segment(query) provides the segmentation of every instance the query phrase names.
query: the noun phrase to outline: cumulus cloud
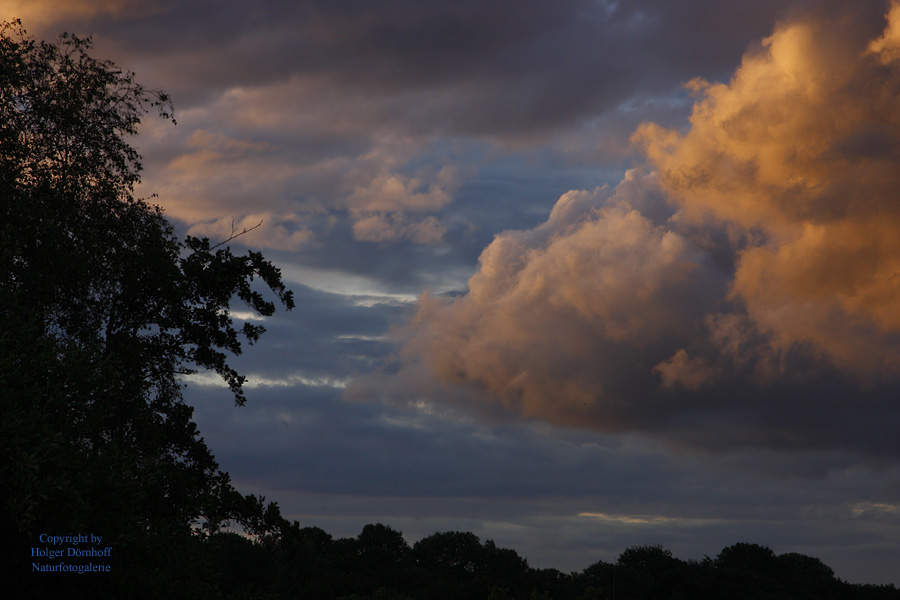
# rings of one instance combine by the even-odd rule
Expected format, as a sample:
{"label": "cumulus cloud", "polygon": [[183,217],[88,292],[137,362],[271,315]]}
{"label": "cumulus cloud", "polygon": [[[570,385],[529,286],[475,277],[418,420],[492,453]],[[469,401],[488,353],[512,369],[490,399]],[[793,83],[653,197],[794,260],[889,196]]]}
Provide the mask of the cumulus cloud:
{"label": "cumulus cloud", "polygon": [[[868,38],[869,26],[859,14],[793,17],[748,52],[728,83],[688,82],[696,100],[688,129],[680,131],[645,123],[633,135],[654,170],[650,175],[631,171],[615,190],[573,191],[562,196],[547,221],[533,230],[503,232],[484,250],[466,295],[449,300],[423,296],[415,322],[404,334],[406,371],[428,372],[446,387],[465,390],[475,404],[564,424],[607,430],[638,430],[681,444],[705,449],[762,446],[782,449],[836,447],[878,456],[898,456],[900,445],[890,440],[890,429],[900,418],[895,402],[900,354],[900,206],[897,202],[900,177],[900,1],[891,3],[883,34]],[[859,414],[858,403],[866,404],[868,415]]]}
{"label": "cumulus cloud", "polygon": [[690,130],[683,134],[650,124],[643,125],[635,135],[660,173],[662,185],[677,203],[684,219],[696,222],[706,220],[736,228],[761,232],[764,241],[741,249],[733,284],[733,296],[743,301],[757,326],[772,335],[772,343],[783,348],[808,343],[840,367],[857,371],[896,372],[898,368],[897,337],[900,327],[900,235],[900,207],[898,203],[900,146],[900,3],[892,3],[884,34],[870,43],[847,31],[846,19],[811,19],[780,24],[758,51],[746,55],[739,69],[726,85],[693,80],[690,85],[700,96],[692,113]]}
{"label": "cumulus cloud", "polygon": [[686,350],[679,348],[672,357],[661,362],[654,367],[653,371],[661,376],[663,388],[675,388],[680,387],[694,391],[699,390],[716,377],[716,371],[707,364],[702,358],[690,356]]}
{"label": "cumulus cloud", "polygon": [[[453,202],[461,171],[449,163],[436,168],[421,167],[408,172],[419,144],[411,140],[386,137],[367,141],[369,149],[357,155],[331,156],[316,156],[293,144],[286,145],[249,137],[230,136],[198,128],[187,137],[165,164],[151,165],[149,181],[142,189],[158,194],[169,214],[191,224],[191,234],[227,238],[233,221],[239,230],[263,221],[260,231],[245,240],[263,247],[290,250],[300,249],[343,219],[348,220],[354,240],[383,243],[409,242],[425,245],[441,245],[446,230],[439,215]],[[159,134],[158,127],[150,127],[150,132]]]}
{"label": "cumulus cloud", "polygon": [[359,241],[376,242],[382,243],[399,241],[405,239],[424,245],[435,245],[441,243],[447,228],[439,224],[438,220],[433,216],[412,220],[402,213],[392,213],[388,214],[380,213],[371,214],[363,213],[356,216],[352,226],[354,238]]}
{"label": "cumulus cloud", "polygon": [[507,409],[526,415],[571,423],[596,422],[611,428],[624,427],[629,417],[623,404],[625,387],[642,386],[644,372],[676,353],[684,340],[690,340],[701,326],[703,308],[712,309],[710,290],[722,290],[722,283],[701,251],[684,236],[654,223],[633,207],[658,196],[652,177],[631,170],[619,187],[567,192],[559,200],[545,223],[531,231],[504,231],[482,252],[477,273],[470,279],[468,294],[450,301],[423,296],[405,351],[409,357],[423,356],[428,369],[442,380],[474,387]]}
{"label": "cumulus cloud", "polygon": [[359,241],[378,242],[382,243],[406,240],[425,245],[436,245],[442,242],[446,229],[434,214],[452,204],[454,192],[458,186],[458,169],[450,165],[445,165],[435,173],[424,171],[414,175],[405,175],[394,170],[401,166],[397,155],[379,148],[360,158],[357,163],[345,176],[345,183],[341,186],[350,191],[335,203],[339,206],[346,208],[350,216],[354,238]]}
{"label": "cumulus cloud", "polygon": [[433,183],[426,184],[418,177],[406,177],[393,173],[379,173],[362,185],[356,186],[351,194],[345,200],[350,209],[356,212],[393,211],[404,210],[419,212],[439,210],[453,201],[446,188],[453,185],[455,170],[451,167],[444,167],[437,175]]}

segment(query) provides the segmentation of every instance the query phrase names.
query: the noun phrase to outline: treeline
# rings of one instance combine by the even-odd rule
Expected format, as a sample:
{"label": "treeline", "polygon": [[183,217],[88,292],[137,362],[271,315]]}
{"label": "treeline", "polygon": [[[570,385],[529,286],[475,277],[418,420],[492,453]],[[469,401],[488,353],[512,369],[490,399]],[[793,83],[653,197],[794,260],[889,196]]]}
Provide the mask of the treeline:
{"label": "treeline", "polygon": [[206,542],[212,567],[225,599],[448,600],[462,599],[513,600],[681,600],[757,600],[900,599],[900,591],[893,585],[862,585],[843,582],[820,559],[795,553],[777,555],[768,547],[743,542],[725,548],[714,558],[681,561],[659,545],[635,546],[622,551],[615,563],[599,561],[579,572],[564,573],[556,569],[535,569],[513,550],[496,546],[491,539],[483,543],[471,532],[434,533],[410,546],[398,531],[382,524],[366,525],[357,537],[337,539],[317,527],[302,527],[296,522],[277,533],[253,539],[231,532],[214,534]]}

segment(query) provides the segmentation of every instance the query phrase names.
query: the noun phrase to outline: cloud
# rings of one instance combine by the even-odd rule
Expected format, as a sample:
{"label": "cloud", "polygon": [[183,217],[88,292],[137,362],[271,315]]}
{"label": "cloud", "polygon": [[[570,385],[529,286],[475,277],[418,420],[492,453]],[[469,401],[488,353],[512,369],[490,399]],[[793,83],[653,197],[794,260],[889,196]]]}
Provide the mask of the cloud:
{"label": "cloud", "polygon": [[394,242],[404,239],[410,240],[417,244],[432,245],[440,244],[446,231],[445,227],[441,226],[435,216],[430,216],[412,221],[402,213],[385,214],[381,213],[372,214],[364,213],[356,216],[352,226],[354,238],[359,241],[376,242]]}
{"label": "cloud", "polygon": [[[585,5],[580,2],[455,2],[450,5],[390,0],[373,9],[369,3],[267,0],[248,5],[233,0],[162,2],[148,13],[129,0],[66,3],[59,0],[37,0],[26,5],[43,15],[36,35],[53,38],[61,29],[95,35],[98,56],[110,56],[151,87],[163,87],[173,95],[179,114],[179,128],[168,127],[149,143],[145,189],[158,195],[168,214],[202,230],[260,213],[270,215],[259,238],[269,247],[296,250],[326,236],[331,227],[346,225],[353,241],[389,245],[441,246],[452,233],[457,188],[466,181],[479,143],[513,150],[544,145],[552,161],[591,163],[610,155],[621,163],[627,127],[650,114],[662,119],[676,118],[649,100],[656,95],[680,94],[677,84],[693,70],[715,78],[770,19],[780,3],[770,0],[754,3],[754,9],[707,0],[690,0],[677,7],[653,0]],[[684,41],[693,37],[687,30],[711,18],[718,24],[702,49]],[[587,123],[606,141],[602,147],[581,134]],[[449,135],[464,150],[448,150]],[[676,18],[679,28],[666,26]]]}
{"label": "cloud", "polygon": [[[19,15],[33,34],[46,40],[65,30],[94,35],[97,56],[114,60],[148,86],[173,93],[179,125],[146,121],[137,140],[146,159],[144,196],[155,191],[181,230],[218,239],[263,220],[263,227],[242,239],[280,265],[301,309],[265,318],[265,343],[233,359],[235,368],[251,375],[248,406],[236,411],[215,379],[190,379],[186,392],[208,444],[240,488],[279,501],[285,516],[339,535],[356,535],[365,523],[384,521],[416,539],[440,530],[466,530],[515,548],[534,565],[575,570],[634,544],[662,543],[683,558],[710,555],[739,539],[819,556],[846,578],[886,582],[896,578],[897,514],[900,413],[883,358],[897,355],[889,329],[867,313],[823,304],[824,292],[802,309],[783,275],[794,225],[775,210],[754,220],[690,210],[660,164],[631,172],[615,187],[639,151],[626,143],[640,122],[653,120],[673,151],[689,133],[688,110],[721,82],[725,89],[748,44],[747,64],[775,48],[760,43],[780,14],[780,30],[803,24],[819,26],[808,52],[799,41],[795,58],[831,78],[832,61],[860,60],[881,74],[892,72],[895,34],[885,31],[882,4],[819,0],[685,0],[436,2],[333,0],[181,0],[177,2],[0,2],[0,17]],[[892,131],[872,122],[831,142],[831,157],[891,157],[896,148]],[[738,271],[750,281],[772,277],[771,298],[735,292]],[[408,322],[418,306],[418,319],[397,335],[406,343],[399,361],[390,356],[389,325]],[[863,69],[856,79],[876,98],[891,99]],[[468,295],[459,292],[488,245]],[[738,106],[736,120],[752,121],[750,105]],[[832,125],[813,121],[810,140]],[[783,95],[785,108],[809,106]],[[479,420],[456,403],[492,418]],[[372,400],[406,400],[402,407]]]}
{"label": "cloud", "polygon": [[[662,543],[682,558],[703,558],[740,539],[765,544],[779,552],[798,551],[821,557],[843,577],[868,581],[890,581],[896,570],[873,559],[861,570],[859,556],[874,552],[889,556],[897,548],[896,467],[886,472],[856,467],[831,454],[827,461],[843,468],[828,480],[807,478],[760,479],[751,469],[727,470],[705,465],[637,436],[613,436],[555,428],[539,422],[490,424],[420,404],[412,410],[379,403],[342,403],[334,388],[261,386],[253,390],[254,400],[239,410],[223,409],[221,395],[213,396],[211,387],[188,386],[204,436],[241,489],[276,499],[287,517],[338,535],[356,535],[365,523],[387,522],[415,540],[437,531],[468,530],[517,550],[533,564],[567,570],[581,569],[600,559],[613,560],[623,549],[635,544]],[[808,455],[752,452],[743,457],[751,465],[822,460]]]}
{"label": "cloud", "polygon": [[900,60],[900,3],[892,2],[887,17],[887,26],[882,36],[872,41],[868,48],[869,53],[874,54],[878,59],[881,64],[887,65]]}
{"label": "cloud", "polygon": [[415,322],[402,333],[401,373],[418,386],[440,382],[427,392],[491,414],[506,414],[607,431],[638,431],[695,449],[736,452],[745,447],[787,450],[840,448],[878,462],[900,454],[889,430],[900,421],[896,398],[900,360],[900,207],[895,198],[900,185],[900,53],[900,3],[892,3],[883,35],[873,35],[865,14],[806,13],[778,24],[772,34],[748,52],[727,84],[693,80],[687,86],[697,96],[689,126],[684,132],[644,123],[633,136],[654,170],[649,175],[632,170],[615,190],[573,191],[561,196],[547,221],[532,230],[503,232],[485,249],[465,295],[447,300],[424,295]]}
{"label": "cloud", "polygon": [[[192,224],[188,233],[226,239],[233,221],[238,230],[263,222],[260,231],[239,242],[251,242],[260,247],[293,250],[301,249],[346,218],[356,241],[387,243],[409,242],[424,245],[441,245],[446,229],[439,215],[451,205],[461,176],[460,169],[447,163],[438,168],[418,167],[410,174],[410,163],[422,145],[414,141],[383,136],[368,140],[363,146],[369,148],[354,156],[354,149],[346,148],[337,156],[313,156],[306,148],[322,132],[308,131],[300,135],[305,143],[276,143],[257,138],[230,136],[197,128],[174,151],[166,164],[151,165],[149,181],[141,188],[158,194],[171,215]],[[223,115],[210,108],[202,118],[208,121]],[[232,107],[223,116],[242,112]]]}
{"label": "cloud", "polygon": [[742,300],[757,327],[771,335],[772,344],[783,349],[807,343],[838,366],[860,372],[897,373],[900,283],[900,207],[895,200],[900,184],[900,104],[897,99],[900,88],[900,4],[893,3],[884,34],[870,43],[856,35],[848,19],[810,19],[780,24],[757,52],[748,53],[728,84],[712,84],[695,80],[689,86],[700,95],[692,113],[690,130],[683,134],[650,124],[643,125],[634,135],[660,173],[661,186],[674,198],[685,221],[706,221],[761,234],[763,242],[741,248],[733,283],[732,297]]}
{"label": "cloud", "polygon": [[348,210],[355,240],[381,243],[408,240],[418,244],[435,245],[442,243],[446,229],[434,214],[453,203],[453,194],[458,186],[458,169],[450,165],[445,165],[435,173],[423,171],[411,176],[394,171],[400,162],[399,156],[379,148],[360,158],[346,175],[343,187],[350,189],[349,193],[335,203]]}
{"label": "cloud", "polygon": [[452,201],[452,197],[446,189],[455,185],[456,171],[453,167],[444,167],[436,174],[434,182],[427,184],[418,177],[404,177],[395,173],[385,172],[379,173],[363,184],[355,186],[352,192],[345,201],[353,212],[393,211],[405,210],[414,212],[433,211],[443,208]]}
{"label": "cloud", "polygon": [[[677,6],[655,0],[586,3],[564,0],[550,4],[536,0],[484,2],[462,0],[449,4],[390,0],[377,5],[358,0],[344,2],[265,0],[250,5],[234,0],[189,0],[153,3],[153,12],[130,0],[76,1],[36,0],[16,3],[2,12],[26,11],[19,16],[44,15],[40,34],[54,36],[60,28],[95,34],[122,56],[139,63],[141,76],[165,83],[181,106],[204,102],[230,90],[246,90],[296,80],[306,85],[317,83],[327,97],[356,98],[356,110],[371,114],[373,107],[381,119],[407,131],[521,138],[542,133],[615,108],[634,97],[668,92],[698,68],[704,76],[715,77],[738,58],[746,43],[762,34],[785,3],[774,0],[724,4],[715,0],[686,0]],[[355,118],[350,112],[333,125]],[[695,42],[702,32],[704,44]]]}
{"label": "cloud", "polygon": [[[283,377],[274,378],[252,373],[246,373],[247,380],[244,385],[244,389],[253,389],[261,387],[283,387],[294,388],[302,386],[317,387],[344,388],[348,384],[345,380],[322,377],[311,376],[301,373],[290,373]],[[185,376],[184,380],[187,384],[192,385],[223,388],[227,388],[227,384],[216,373],[202,372]]]}
{"label": "cloud", "polygon": [[653,368],[653,372],[660,374],[663,388],[674,388],[681,387],[688,390],[697,391],[716,377],[717,373],[702,358],[692,357],[683,349],[678,349],[672,357],[659,363]]}
{"label": "cloud", "polygon": [[189,227],[187,233],[197,237],[206,237],[217,243],[234,238],[236,242],[259,248],[269,248],[291,250],[298,250],[309,244],[315,236],[303,223],[301,218],[294,214],[252,213],[244,215],[240,220],[225,217],[212,221],[201,222]]}
{"label": "cloud", "polygon": [[64,19],[79,18],[88,18],[100,15],[107,15],[119,18],[136,18],[165,12],[165,8],[153,3],[147,3],[140,0],[75,0],[64,2],[59,2],[52,0],[7,0],[2,13],[0,13],[0,19],[19,17],[27,27],[33,23],[39,26],[46,26]]}
{"label": "cloud", "polygon": [[[592,422],[606,428],[623,428],[630,419],[625,391],[630,386],[648,387],[642,380],[654,366],[676,353],[702,326],[703,309],[714,307],[715,291],[724,292],[723,284],[702,252],[686,238],[653,222],[633,207],[644,204],[649,209],[659,200],[653,177],[631,171],[617,188],[569,192],[560,198],[546,222],[533,230],[502,232],[481,255],[478,272],[470,279],[467,295],[448,301],[426,295],[420,301],[419,313],[407,335],[406,357],[423,357],[428,370],[445,382],[469,385],[506,409],[529,416],[576,424]],[[674,379],[674,366],[665,371]]]}

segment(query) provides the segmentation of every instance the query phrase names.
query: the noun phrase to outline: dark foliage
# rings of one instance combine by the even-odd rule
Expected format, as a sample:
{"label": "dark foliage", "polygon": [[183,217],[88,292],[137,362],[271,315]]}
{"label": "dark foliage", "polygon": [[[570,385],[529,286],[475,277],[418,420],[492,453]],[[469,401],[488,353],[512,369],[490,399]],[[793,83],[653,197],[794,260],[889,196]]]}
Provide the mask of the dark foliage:
{"label": "dark foliage", "polygon": [[658,545],[627,548],[614,563],[598,562],[581,571],[567,574],[554,569],[533,569],[514,550],[499,548],[490,539],[482,544],[476,535],[466,532],[436,533],[409,546],[398,532],[382,524],[366,525],[358,537],[336,540],[318,528],[301,528],[297,522],[255,542],[230,534],[217,534],[210,539],[222,582],[226,598],[340,599],[347,600],[397,599],[578,600],[677,600],[715,600],[738,598],[793,600],[819,599],[824,600],[900,600],[900,590],[892,586],[854,585],[841,581],[818,559],[794,553],[776,555],[771,549],[753,544],[737,544],[724,549],[717,558],[685,562]]}
{"label": "dark foliage", "polygon": [[[201,539],[224,522],[237,521],[253,532],[278,524],[277,507],[235,491],[205,445],[182,398],[179,376],[197,369],[211,369],[223,376],[238,403],[243,404],[242,377],[227,364],[227,355],[241,352],[241,338],[255,343],[264,329],[248,324],[237,330],[228,312],[235,299],[266,316],[276,310],[252,282],[258,278],[289,310],[294,304],[276,268],[256,252],[237,257],[228,249],[191,236],[181,243],[158,207],[132,196],[140,171],[140,157],[127,141],[149,110],[171,119],[171,105],[165,93],[145,89],[111,63],[89,57],[90,40],[64,35],[54,44],[30,39],[17,21],[0,24],[0,457],[0,530],[10,559],[1,563],[16,597],[77,597],[81,590],[92,597],[165,597],[177,588],[180,597],[215,597],[218,583],[204,576],[212,560]],[[100,535],[113,550],[111,575],[85,582],[84,575],[31,575],[30,551],[42,534],[63,535],[88,532]]]}

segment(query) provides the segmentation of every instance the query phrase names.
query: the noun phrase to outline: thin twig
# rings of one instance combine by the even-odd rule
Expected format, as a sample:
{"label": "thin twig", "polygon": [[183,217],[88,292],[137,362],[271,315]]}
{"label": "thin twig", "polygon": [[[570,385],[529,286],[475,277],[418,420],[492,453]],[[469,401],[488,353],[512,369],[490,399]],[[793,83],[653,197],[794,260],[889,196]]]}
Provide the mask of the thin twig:
{"label": "thin twig", "polygon": [[209,249],[213,250],[229,242],[258,228],[263,224],[263,219],[257,224],[253,227],[245,228],[242,231],[238,232],[235,226],[234,217],[232,217],[231,231],[231,235],[226,239],[216,244]]}

